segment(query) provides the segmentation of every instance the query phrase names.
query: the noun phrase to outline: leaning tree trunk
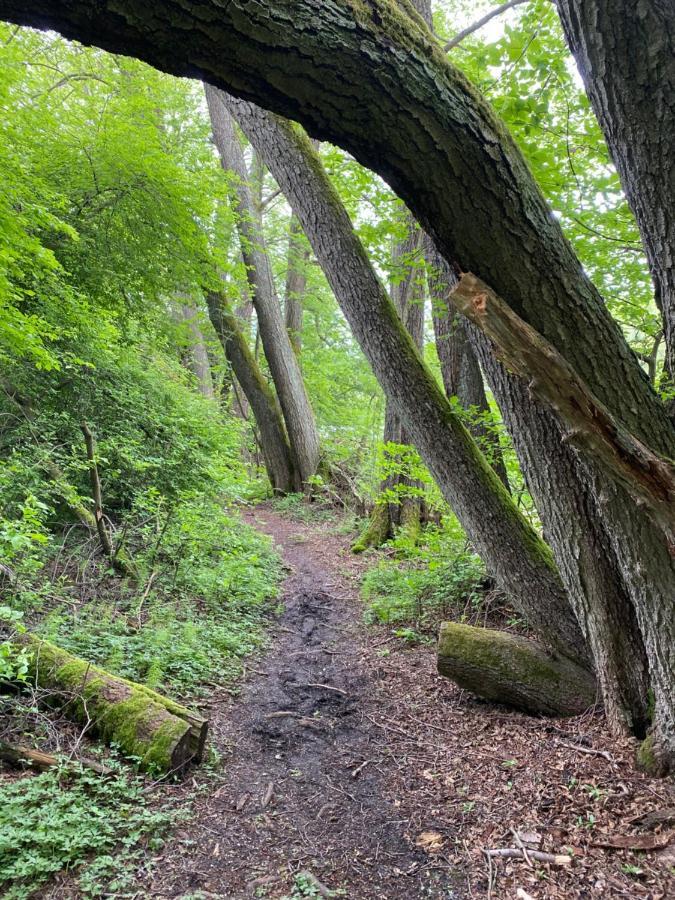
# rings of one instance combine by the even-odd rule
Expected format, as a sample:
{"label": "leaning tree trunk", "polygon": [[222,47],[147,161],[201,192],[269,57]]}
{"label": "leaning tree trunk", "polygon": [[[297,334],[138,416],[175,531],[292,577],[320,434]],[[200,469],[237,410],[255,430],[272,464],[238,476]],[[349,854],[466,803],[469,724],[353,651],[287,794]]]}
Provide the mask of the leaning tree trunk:
{"label": "leaning tree trunk", "polygon": [[655,288],[655,297],[663,319],[667,353],[667,371],[675,376],[675,101],[675,8],[671,0],[558,0],[557,7],[568,43],[582,75],[588,95],[605,137],[629,203],[635,215],[645,248]]}
{"label": "leaning tree trunk", "polygon": [[252,410],[260,434],[263,456],[269,480],[275,493],[286,494],[295,490],[295,471],[291,451],[278,402],[263,375],[247,343],[236,315],[231,312],[223,294],[210,291],[207,295],[209,315],[215,331],[222,345],[235,376]]}
{"label": "leaning tree trunk", "polygon": [[[565,430],[550,412],[539,407],[521,381],[510,376],[496,360],[488,341],[472,327],[468,329],[501,408],[544,526],[545,537],[554,550],[571,602],[593,653],[608,720],[615,731],[627,731],[642,736],[648,723],[648,675],[646,643],[653,648],[652,655],[661,737],[657,743],[666,748],[673,746],[673,716],[672,693],[657,686],[673,682],[673,656],[663,652],[673,628],[673,617],[663,622],[661,611],[668,610],[668,596],[672,591],[673,574],[668,552],[650,522],[626,514],[627,497],[617,498],[617,488],[593,459],[582,466],[576,455],[564,442]],[[644,542],[654,557],[647,580],[635,548]],[[413,0],[416,7],[431,27],[430,0]],[[649,615],[640,629],[636,609],[645,610],[655,609],[659,627]],[[440,268],[452,282],[450,267],[446,264]],[[650,585],[655,602],[645,603]],[[651,540],[644,541],[643,529],[651,534]]]}
{"label": "leaning tree trunk", "polygon": [[144,686],[113,675],[31,634],[25,633],[13,637],[12,641],[25,647],[30,651],[29,674],[38,687],[47,690],[65,704],[68,715],[81,724],[90,728],[106,741],[116,743],[125,754],[138,758],[143,768],[161,774],[182,773],[190,762],[201,762],[209,724],[202,718],[181,705]]}
{"label": "leaning tree trunk", "polygon": [[548,548],[522,516],[436,383],[406,331],[374,270],[348,216],[309,141],[286,122],[247,103],[230,99],[228,105],[252,144],[257,148],[294,210],[359,343],[394,408],[424,460],[481,556],[537,633],[572,658],[585,661],[588,654],[579,627],[566,598]]}
{"label": "leaning tree trunk", "polygon": [[302,122],[314,136],[334,141],[384,177],[434,239],[444,257],[480,277],[563,354],[605,404],[637,434],[663,453],[671,451],[675,434],[659,399],[650,387],[624,337],[569,245],[516,145],[486,101],[444,55],[421,18],[402,13],[388,0],[325,0],[318,9],[315,0],[263,0],[229,0],[228,4],[171,0],[142,8],[131,0],[101,0],[93,17],[90,4],[79,0],[0,0],[0,16],[17,23],[53,28],[72,38],[136,56],[174,74],[194,76]]}
{"label": "leaning tree trunk", "polygon": [[[467,323],[448,302],[449,295],[456,284],[457,280],[449,265],[438,252],[432,240],[427,236],[425,240],[425,256],[430,269],[428,276],[435,339],[443,383],[448,397],[456,396],[463,409],[476,411],[483,419],[492,415],[485,392],[481,369],[468,337]],[[493,429],[480,421],[469,422],[469,429],[488,458],[504,486],[509,489],[508,477],[498,437]]]}
{"label": "leaning tree trunk", "polygon": [[[334,141],[384,177],[435,240],[444,257],[481,278],[566,358],[615,417],[656,451],[672,457],[675,432],[665,410],[597,291],[588,279],[514,143],[484,99],[448,61],[422,22],[398,11],[389,0],[372,0],[367,4],[341,0],[295,0],[291,9],[286,0],[231,0],[226,4],[167,1],[160,7],[141,7],[130,0],[103,0],[92,17],[90,4],[79,0],[0,0],[0,15],[20,24],[55,28],[69,37],[139,57],[174,74],[196,76],[303,122],[313,136]],[[675,651],[658,643],[659,621],[672,622],[672,562],[671,590],[665,606],[662,590],[644,600],[637,585],[634,596],[637,614],[648,618],[650,662],[658,683],[655,726],[661,759],[675,767],[675,701],[673,689]],[[661,584],[667,579],[662,537],[643,525],[644,517],[629,499],[624,514],[650,543],[637,549],[642,555],[637,574],[648,582],[652,565]],[[631,522],[625,522],[618,539],[623,543]]]}
{"label": "leaning tree trunk", "polygon": [[316,474],[319,464],[319,440],[313,413],[306,392],[299,364],[285,327],[259,219],[251,195],[245,161],[234,131],[233,123],[218,90],[206,85],[205,90],[215,141],[225,170],[233,172],[237,178],[236,191],[238,211],[237,227],[264,350],[276,388],[282,410],[298,476],[296,490],[302,490],[307,480]]}
{"label": "leaning tree trunk", "polygon": [[571,603],[591,648],[609,722],[614,730],[644,734],[647,718],[647,697],[648,681],[646,655],[630,597],[590,486],[574,451],[563,441],[559,424],[551,413],[533,400],[524,381],[510,374],[498,361],[489,342],[475,326],[468,326],[469,336],[512,439],[528,487],[544,527],[544,536],[553,550]]}

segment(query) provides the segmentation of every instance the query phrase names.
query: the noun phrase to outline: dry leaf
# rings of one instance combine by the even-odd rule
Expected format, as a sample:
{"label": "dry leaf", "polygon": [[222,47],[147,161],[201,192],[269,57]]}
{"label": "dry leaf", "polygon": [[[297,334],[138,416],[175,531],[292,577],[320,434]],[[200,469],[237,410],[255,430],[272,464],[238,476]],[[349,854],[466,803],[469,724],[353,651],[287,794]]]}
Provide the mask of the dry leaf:
{"label": "dry leaf", "polygon": [[433,853],[438,852],[442,849],[444,842],[442,835],[440,833],[433,831],[420,832],[415,842],[416,846],[428,853]]}

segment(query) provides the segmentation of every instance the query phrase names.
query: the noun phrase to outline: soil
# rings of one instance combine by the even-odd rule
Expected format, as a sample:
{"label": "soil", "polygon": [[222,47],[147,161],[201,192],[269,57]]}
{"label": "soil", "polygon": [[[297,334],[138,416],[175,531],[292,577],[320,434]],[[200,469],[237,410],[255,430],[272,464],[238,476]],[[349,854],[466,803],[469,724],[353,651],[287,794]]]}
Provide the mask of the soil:
{"label": "soil", "polygon": [[[238,696],[216,687],[208,705],[212,744],[223,758],[215,777],[198,768],[181,786],[159,785],[159,802],[169,793],[183,806],[197,785],[204,791],[193,803],[191,821],[176,828],[159,856],[146,858],[135,898],[299,900],[303,897],[345,897],[351,900],[397,900],[481,898],[511,900],[563,900],[594,898],[675,898],[675,793],[672,782],[647,778],[634,768],[635,741],[612,739],[601,716],[592,712],[573,719],[538,719],[478,700],[436,674],[433,642],[412,645],[385,626],[366,625],[358,593],[359,577],[374,558],[353,556],[335,517],[294,522],[268,504],[245,513],[248,523],[272,536],[289,568],[282,595],[284,612],[271,626],[268,651],[249,665]],[[571,857],[569,864],[557,865],[532,859],[490,859],[484,851],[519,847]],[[78,896],[65,873],[38,895],[53,900]]]}
{"label": "soil", "polygon": [[[199,803],[194,820],[179,832],[154,868],[154,880],[139,897],[300,898],[297,877],[313,887],[308,896],[343,896],[355,900],[437,898],[656,898],[675,897],[675,796],[672,783],[649,779],[633,768],[634,742],[613,740],[598,714],[562,720],[537,719],[479,701],[436,674],[433,645],[411,646],[385,627],[365,626],[358,591],[359,574],[373,561],[349,553],[350,537],[337,534],[335,520],[318,523],[294,522],[265,505],[246,514],[249,523],[274,537],[290,571],[283,590],[284,609],[266,655],[255,664],[237,701],[213,705],[214,742],[226,754],[220,787]],[[562,866],[522,859],[488,860],[484,849],[519,848],[519,841],[535,850],[572,856],[571,864]],[[652,811],[670,810],[671,818],[646,825],[639,818]]]}
{"label": "soil", "polygon": [[[266,506],[245,515],[250,524],[273,536],[290,571],[283,588],[284,611],[278,622],[270,651],[256,664],[235,704],[211,712],[215,742],[225,752],[223,784],[199,806],[194,820],[179,833],[157,868],[148,896],[183,897],[193,894],[220,898],[289,897],[298,881],[314,886],[313,896],[330,896],[329,891],[340,891],[339,896],[369,900],[380,898],[458,898],[464,895],[456,866],[417,847],[411,825],[396,796],[398,765],[385,749],[378,684],[383,675],[382,657],[371,657],[362,625],[362,607],[358,599],[358,575],[363,563],[348,553],[347,540],[331,533],[332,523],[320,527],[290,521]],[[389,635],[384,633],[374,643],[387,644]]]}

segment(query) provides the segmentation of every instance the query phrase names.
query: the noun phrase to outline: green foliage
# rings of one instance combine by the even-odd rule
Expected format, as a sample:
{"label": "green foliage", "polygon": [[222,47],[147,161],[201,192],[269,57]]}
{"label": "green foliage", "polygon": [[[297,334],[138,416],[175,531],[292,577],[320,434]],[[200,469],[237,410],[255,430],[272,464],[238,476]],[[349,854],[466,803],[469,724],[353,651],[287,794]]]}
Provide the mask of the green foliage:
{"label": "green foliage", "polygon": [[[92,600],[74,616],[67,606],[57,605],[40,623],[39,632],[62,648],[129,679],[184,696],[203,693],[206,682],[228,683],[240,673],[242,657],[261,646],[269,607],[267,601],[275,596],[280,574],[279,558],[272,552],[269,540],[222,511],[221,504],[203,498],[177,506],[162,534],[161,545],[147,543],[147,549],[134,557],[145,574],[145,589],[104,600]],[[147,524],[143,532],[150,541],[152,528]]]}
{"label": "green foliage", "polygon": [[78,887],[83,896],[95,897],[126,894],[134,887],[136,866],[143,864],[145,848],[158,849],[162,843],[160,835],[181,816],[181,811],[167,808],[152,810],[141,779],[128,774],[114,760],[110,762],[114,775],[106,778],[86,770],[74,774],[57,769],[33,777],[29,776],[0,786],[0,886],[4,900],[25,900],[56,872],[83,864],[78,877]]}
{"label": "green foliage", "polygon": [[[31,655],[27,649],[19,646],[10,640],[5,640],[0,643],[0,683],[4,682],[12,684],[26,682]],[[0,627],[4,630],[11,629],[13,633],[25,631],[22,621],[22,613],[5,606],[0,606]]]}
{"label": "green foliage", "polygon": [[[366,603],[366,620],[373,622],[397,625],[412,623],[424,631],[434,630],[438,620],[448,617],[469,620],[482,610],[486,595],[484,586],[486,578],[484,567],[476,555],[468,552],[455,520],[448,519],[442,528],[427,527],[421,542],[411,541],[403,530],[388,546],[394,551],[394,558],[383,559],[366,573],[362,582],[362,596]],[[406,639],[411,637],[404,628],[400,635]]]}

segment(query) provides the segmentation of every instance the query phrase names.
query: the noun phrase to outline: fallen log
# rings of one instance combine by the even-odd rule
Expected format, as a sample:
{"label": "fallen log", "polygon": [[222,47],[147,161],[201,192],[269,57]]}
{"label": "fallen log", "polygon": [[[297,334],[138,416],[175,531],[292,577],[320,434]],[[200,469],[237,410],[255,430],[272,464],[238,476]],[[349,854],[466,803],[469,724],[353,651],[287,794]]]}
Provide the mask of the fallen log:
{"label": "fallen log", "polygon": [[69,716],[106,741],[116,743],[125,754],[137,758],[142,769],[162,774],[173,773],[181,774],[189,764],[201,762],[208,729],[208,722],[182,705],[144,686],[113,675],[31,634],[26,633],[13,636],[12,641],[32,650],[29,666],[30,676],[38,687],[51,691],[58,697],[63,698]]}
{"label": "fallen log", "polygon": [[554,716],[573,716],[581,713],[597,702],[597,689],[593,675],[570,660],[557,654],[553,654],[540,644],[509,633],[445,621],[441,626],[438,646],[437,667],[439,673],[483,698],[518,708],[530,713]]}

